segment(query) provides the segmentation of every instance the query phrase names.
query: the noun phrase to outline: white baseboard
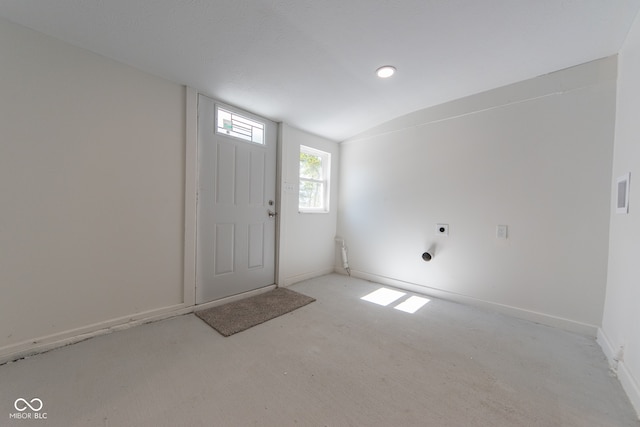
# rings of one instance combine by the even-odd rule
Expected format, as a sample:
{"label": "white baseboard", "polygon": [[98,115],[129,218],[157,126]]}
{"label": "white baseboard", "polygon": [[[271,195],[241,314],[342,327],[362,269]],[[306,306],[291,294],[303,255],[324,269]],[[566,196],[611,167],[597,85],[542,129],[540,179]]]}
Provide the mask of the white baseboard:
{"label": "white baseboard", "polygon": [[196,306],[184,304],[179,304],[132,315],[109,320],[78,328],[6,346],[0,348],[0,364],[20,359],[83,341],[88,339],[137,326],[186,314],[191,313],[195,310],[200,310],[259,294],[275,288],[275,285],[269,286]]}
{"label": "white baseboard", "polygon": [[290,286],[296,283],[307,280],[326,275],[334,272],[335,271],[333,267],[329,268],[317,271],[303,274],[289,277],[282,280],[280,285],[284,287]]}
{"label": "white baseboard", "polygon": [[618,363],[617,376],[621,384],[633,406],[640,420],[640,389],[637,382],[629,370],[628,372],[627,365],[622,361]]}
{"label": "white baseboard", "polygon": [[640,387],[638,382],[629,370],[622,356],[622,360],[617,360],[618,354],[618,347],[611,343],[611,341],[603,330],[599,327],[597,334],[597,341],[604,353],[612,370],[616,375],[640,419]]}
{"label": "white baseboard", "polygon": [[584,335],[595,337],[597,333],[597,326],[579,322],[542,313],[527,310],[520,308],[487,301],[464,295],[399,280],[360,271],[351,270],[351,275],[355,277],[422,294],[433,297],[483,308],[533,322],[566,330]]}
{"label": "white baseboard", "polygon": [[598,328],[596,340],[603,352],[606,358],[609,363],[610,368],[615,372],[617,370],[616,351],[608,338],[602,329]]}
{"label": "white baseboard", "polygon": [[152,310],[89,325],[78,328],[57,333],[6,346],[0,348],[0,364],[45,352],[61,347],[79,342],[84,340],[116,331],[126,329],[143,324],[161,320],[188,313],[193,311],[193,306],[189,307],[184,304],[178,304],[171,306]]}

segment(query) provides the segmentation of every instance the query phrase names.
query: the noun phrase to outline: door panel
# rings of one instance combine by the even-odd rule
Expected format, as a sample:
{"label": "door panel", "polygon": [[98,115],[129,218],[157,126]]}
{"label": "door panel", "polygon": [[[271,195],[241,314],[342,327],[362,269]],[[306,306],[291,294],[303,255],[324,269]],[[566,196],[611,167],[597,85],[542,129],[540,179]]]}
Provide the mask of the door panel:
{"label": "door panel", "polygon": [[235,177],[236,173],[236,148],[229,144],[216,144],[217,153],[216,170],[215,168],[216,189],[215,196],[217,205],[227,205],[231,206],[235,204],[236,186],[236,181]]}
{"label": "door panel", "polygon": [[264,225],[260,223],[249,225],[249,259],[248,268],[260,268],[264,266]]}
{"label": "door panel", "polygon": [[265,199],[264,194],[265,184],[264,180],[266,165],[266,157],[264,153],[258,153],[252,152],[250,155],[249,175],[250,173],[249,184],[249,206],[256,207],[262,206]]}
{"label": "door panel", "polygon": [[[273,284],[275,280],[275,218],[268,214],[275,209],[274,203],[276,190],[276,149],[277,127],[275,123],[245,112],[223,105],[225,110],[264,125],[264,144],[247,141],[216,131],[216,103],[210,98],[200,95],[198,109],[198,148],[199,170],[197,271],[196,302],[200,304]],[[224,120],[224,129],[236,134],[232,120]]]}
{"label": "door panel", "polygon": [[215,237],[215,249],[214,258],[215,274],[220,275],[234,272],[235,234],[235,224],[216,224]]}

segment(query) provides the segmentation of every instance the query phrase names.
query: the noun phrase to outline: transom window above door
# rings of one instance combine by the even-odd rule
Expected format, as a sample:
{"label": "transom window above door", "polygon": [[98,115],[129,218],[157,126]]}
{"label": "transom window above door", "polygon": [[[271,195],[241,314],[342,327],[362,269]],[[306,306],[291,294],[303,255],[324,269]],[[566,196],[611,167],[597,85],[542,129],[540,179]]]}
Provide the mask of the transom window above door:
{"label": "transom window above door", "polygon": [[216,133],[221,134],[258,144],[264,145],[265,141],[264,138],[265,124],[216,105]]}

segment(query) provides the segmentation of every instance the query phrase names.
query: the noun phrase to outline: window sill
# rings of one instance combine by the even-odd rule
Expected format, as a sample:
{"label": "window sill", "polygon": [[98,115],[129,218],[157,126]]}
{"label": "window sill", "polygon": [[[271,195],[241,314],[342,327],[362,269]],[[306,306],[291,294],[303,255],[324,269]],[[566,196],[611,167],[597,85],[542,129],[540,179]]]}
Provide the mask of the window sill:
{"label": "window sill", "polygon": [[329,214],[330,212],[331,211],[323,210],[299,210],[298,213],[301,214]]}

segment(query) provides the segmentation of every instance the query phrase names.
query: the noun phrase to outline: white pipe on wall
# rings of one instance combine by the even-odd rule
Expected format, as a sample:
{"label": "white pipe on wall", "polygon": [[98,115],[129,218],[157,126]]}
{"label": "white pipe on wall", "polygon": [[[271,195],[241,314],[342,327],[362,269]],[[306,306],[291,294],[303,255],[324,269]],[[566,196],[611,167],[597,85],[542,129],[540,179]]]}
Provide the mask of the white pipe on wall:
{"label": "white pipe on wall", "polygon": [[346,245],[344,239],[336,237],[338,238],[334,239],[341,245],[341,256],[343,267],[347,272],[349,276],[351,275],[350,268],[348,262],[348,257]]}

